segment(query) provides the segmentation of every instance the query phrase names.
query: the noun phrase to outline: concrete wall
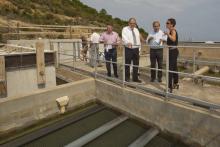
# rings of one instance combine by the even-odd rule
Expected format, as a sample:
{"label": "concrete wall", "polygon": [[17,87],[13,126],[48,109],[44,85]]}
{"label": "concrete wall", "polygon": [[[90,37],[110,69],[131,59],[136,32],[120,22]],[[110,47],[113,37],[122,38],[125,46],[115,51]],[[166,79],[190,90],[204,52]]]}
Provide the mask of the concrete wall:
{"label": "concrete wall", "polygon": [[204,146],[211,147],[219,147],[220,143],[220,116],[211,111],[207,111],[196,107],[172,101],[165,101],[159,98],[153,96],[140,93],[132,89],[122,88],[118,86],[108,83],[90,78],[80,81],[59,86],[54,88],[39,90],[30,95],[10,97],[6,99],[0,99],[0,134],[16,128],[26,126],[39,120],[59,113],[59,109],[55,100],[62,96],[68,96],[71,98],[67,109],[72,109],[76,107],[92,101],[98,100],[108,105],[139,119],[154,125],[161,129],[163,131],[171,133],[180,137],[187,143],[193,144],[194,143],[198,143]]}
{"label": "concrete wall", "polygon": [[13,129],[20,127],[26,126],[36,121],[47,117],[59,113],[59,109],[56,102],[56,99],[63,96],[69,96],[70,99],[68,107],[69,109],[86,103],[89,101],[95,101],[95,83],[94,79],[89,78],[89,79],[82,80],[77,82],[58,86],[58,87],[47,89],[37,91],[32,94],[23,96],[18,96],[0,99],[0,134]]}
{"label": "concrete wall", "polygon": [[[39,89],[42,87],[38,87],[37,78],[37,72],[36,68],[29,68],[27,69],[16,69],[11,71],[7,71],[6,75],[7,79],[7,89],[8,97],[13,96],[24,94],[26,94],[34,92],[34,91]],[[56,85],[56,74],[55,67],[53,66],[47,66],[45,67],[45,71],[46,81],[45,88],[55,87]]]}
{"label": "concrete wall", "polygon": [[184,141],[191,144],[196,143],[209,147],[220,147],[220,116],[213,114],[204,110],[194,109],[193,106],[187,106],[169,101],[167,102],[159,98],[137,92],[133,90],[126,89],[122,89],[121,87],[107,83],[96,80],[96,93],[97,99],[104,103],[129,114],[156,126],[160,128],[161,130],[166,131],[181,137]]}

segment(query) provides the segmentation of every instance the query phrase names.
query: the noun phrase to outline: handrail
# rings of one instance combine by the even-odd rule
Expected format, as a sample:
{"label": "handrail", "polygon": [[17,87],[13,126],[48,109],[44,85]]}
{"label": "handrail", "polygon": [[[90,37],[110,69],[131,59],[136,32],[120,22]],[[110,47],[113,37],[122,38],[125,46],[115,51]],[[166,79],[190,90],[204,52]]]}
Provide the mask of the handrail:
{"label": "handrail", "polygon": [[[181,45],[173,46],[165,45],[161,45],[160,48],[187,48],[202,49],[220,49],[220,45],[219,47],[210,46],[210,47],[198,45],[199,46],[195,46],[183,45],[185,46]],[[102,43],[94,43],[96,44],[111,45],[119,47],[125,47],[126,45],[127,44],[121,43],[116,44]],[[140,44],[142,45],[134,45],[132,46],[139,47],[156,47],[153,45],[149,45],[145,43]],[[57,42],[62,43],[82,43],[82,41],[76,41],[72,42],[70,41],[68,42],[56,41],[56,44]],[[90,41],[86,41],[87,44],[94,44]],[[51,41],[51,43],[55,42],[55,41]]]}
{"label": "handrail", "polygon": [[[123,63],[108,61],[100,59],[92,59],[97,61],[99,61],[98,60],[105,63],[108,62],[122,65],[123,69],[123,75],[122,80],[113,78],[110,78],[111,81],[114,81],[119,84],[121,83],[124,86],[122,87],[127,87],[124,85],[128,85],[134,87],[135,87],[138,89],[146,90],[147,92],[154,93],[165,96],[166,97],[165,99],[169,98],[173,98],[179,100],[186,101],[184,102],[189,102],[193,104],[198,104],[196,105],[204,106],[211,109],[220,109],[220,104],[213,104],[213,103],[198,99],[192,97],[182,96],[177,95],[172,93],[169,93],[168,88],[167,81],[166,84],[166,91],[162,91],[153,89],[150,89],[136,83],[129,83],[125,81],[124,69],[126,65],[134,67],[135,65],[126,64],[124,62],[124,46],[126,45],[120,44],[117,46],[123,47],[123,54],[122,59],[123,57]],[[162,71],[166,73],[166,79],[168,82],[168,73],[177,73],[182,75],[186,77],[197,78],[212,80],[218,82],[220,82],[220,77],[216,77],[201,75],[195,75],[193,71],[193,73],[188,73],[172,71],[168,70],[170,66],[166,66],[166,69],[161,69],[161,72]],[[165,46],[161,46],[166,49],[167,56],[166,59],[170,58],[168,57],[169,53],[168,54],[169,49],[167,48],[171,47],[175,47],[180,48],[180,47],[188,49],[192,48],[196,50],[197,49],[205,48],[208,49],[220,49],[220,45],[219,47],[197,46],[171,46],[163,45]],[[97,68],[95,66],[94,71],[94,76],[97,77],[101,77],[105,79],[109,79],[109,77],[102,75],[97,72]],[[61,55],[68,54],[68,52],[63,54],[63,53],[60,47],[58,54],[59,54],[59,58]],[[69,55],[74,57],[72,58],[78,58],[79,57],[74,54]],[[76,42],[70,42],[78,44],[83,42],[81,41],[77,42],[76,40]],[[144,44],[142,47],[144,46],[151,47],[151,45]],[[169,65],[169,60],[166,60],[166,65]],[[147,67],[149,69],[151,69],[160,70],[160,69],[153,68]],[[61,42],[50,42],[53,43],[63,43],[61,40]],[[192,61],[195,62],[193,65],[196,63],[195,57]],[[73,48],[73,52],[76,52],[76,50],[77,49]],[[61,59],[59,59],[61,65],[62,62]],[[220,64],[220,61],[215,61]],[[73,60],[73,62],[78,62],[75,60]],[[89,40],[87,43],[91,43]],[[76,69],[76,67],[74,67],[72,68]],[[139,67],[141,66],[136,66],[137,67],[141,68]],[[113,44],[109,44],[107,45],[111,45]],[[142,68],[144,68],[146,67],[141,67]],[[96,57],[96,56],[97,55],[93,56]],[[86,59],[91,59],[89,58],[88,58]],[[68,42],[63,42],[66,43]]]}
{"label": "handrail", "polygon": [[0,43],[0,46],[3,46],[12,47],[25,49],[33,51],[36,51],[36,48],[30,47],[21,46],[13,44],[4,44]]}

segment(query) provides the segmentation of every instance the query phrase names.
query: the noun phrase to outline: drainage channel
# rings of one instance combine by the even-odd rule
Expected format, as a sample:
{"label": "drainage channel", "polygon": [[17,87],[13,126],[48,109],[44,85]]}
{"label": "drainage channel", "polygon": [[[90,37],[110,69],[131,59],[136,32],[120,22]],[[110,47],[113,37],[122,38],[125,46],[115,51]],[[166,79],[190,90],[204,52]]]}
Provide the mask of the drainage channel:
{"label": "drainage channel", "polygon": [[135,120],[130,119],[126,116],[106,107],[102,105],[95,105],[95,106],[80,112],[73,115],[48,126],[37,130],[30,133],[17,138],[4,144],[0,145],[0,146],[5,147],[19,146],[26,147],[78,147],[82,146],[87,147],[145,147],[186,147],[188,146],[174,139],[161,134],[157,129],[147,126]]}

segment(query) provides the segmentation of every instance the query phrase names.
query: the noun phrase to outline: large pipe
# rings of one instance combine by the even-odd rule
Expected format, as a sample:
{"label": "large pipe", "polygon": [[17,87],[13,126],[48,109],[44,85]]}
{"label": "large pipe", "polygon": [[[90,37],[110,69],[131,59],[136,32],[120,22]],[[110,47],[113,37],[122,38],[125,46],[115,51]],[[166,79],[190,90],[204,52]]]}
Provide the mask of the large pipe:
{"label": "large pipe", "polygon": [[210,68],[208,67],[210,66],[205,66],[195,72],[194,75],[201,75],[208,72]]}
{"label": "large pipe", "polygon": [[[200,70],[195,71],[194,76],[195,74],[195,79],[196,77],[196,76],[201,75],[202,75],[208,72],[210,68],[208,67],[210,66],[205,66],[199,69]],[[193,79],[191,78],[183,78],[184,81],[190,81]]]}

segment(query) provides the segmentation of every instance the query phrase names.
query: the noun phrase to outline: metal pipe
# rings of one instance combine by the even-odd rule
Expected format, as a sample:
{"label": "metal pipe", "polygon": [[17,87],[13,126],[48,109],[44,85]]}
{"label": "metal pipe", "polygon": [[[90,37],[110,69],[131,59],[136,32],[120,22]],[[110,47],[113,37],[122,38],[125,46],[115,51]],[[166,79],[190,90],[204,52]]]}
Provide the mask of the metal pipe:
{"label": "metal pipe", "polygon": [[97,71],[97,61],[98,63],[97,58],[97,45],[99,44],[95,44],[95,55],[93,61],[94,63],[95,61],[95,75],[94,73],[95,80],[97,77],[96,78]]}
{"label": "metal pipe", "polygon": [[193,73],[195,73],[196,69],[196,60],[195,49],[193,47]]}
{"label": "metal pipe", "polygon": [[58,57],[57,66],[59,69],[60,59],[60,42],[58,42]]}
{"label": "metal pipe", "polygon": [[166,57],[166,98],[168,98],[168,95],[167,95],[169,92],[169,48],[165,48],[166,50],[166,54],[167,52]]}
{"label": "metal pipe", "polygon": [[123,88],[125,85],[125,47],[123,47],[123,52],[122,59],[123,63],[122,66],[123,70],[122,72],[123,78],[122,76]]}
{"label": "metal pipe", "polygon": [[73,70],[75,70],[75,60],[76,62],[75,57],[75,43],[71,44],[73,45],[73,50],[72,48],[73,56]]}

